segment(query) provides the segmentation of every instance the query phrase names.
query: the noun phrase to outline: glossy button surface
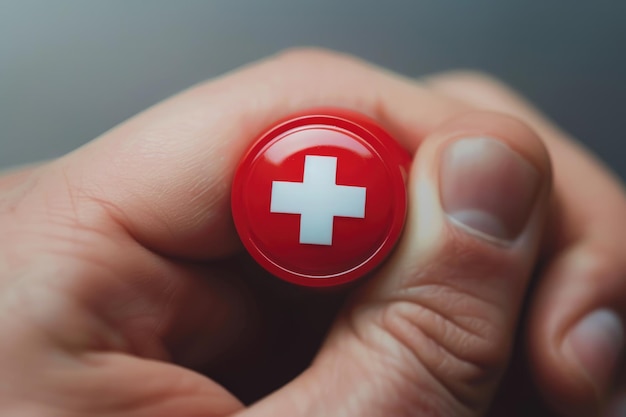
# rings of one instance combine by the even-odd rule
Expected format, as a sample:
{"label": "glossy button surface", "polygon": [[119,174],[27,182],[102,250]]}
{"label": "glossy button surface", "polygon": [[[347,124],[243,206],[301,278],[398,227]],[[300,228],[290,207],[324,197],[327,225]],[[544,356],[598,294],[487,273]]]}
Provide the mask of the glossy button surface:
{"label": "glossy button surface", "polygon": [[392,249],[401,233],[406,213],[405,179],[411,157],[383,130],[372,121],[359,114],[343,110],[327,109],[299,115],[277,124],[258,139],[245,155],[236,172],[232,193],[232,210],[236,228],[245,247],[258,263],[277,277],[293,283],[309,286],[327,286],[343,284],[365,275],[382,262]]}

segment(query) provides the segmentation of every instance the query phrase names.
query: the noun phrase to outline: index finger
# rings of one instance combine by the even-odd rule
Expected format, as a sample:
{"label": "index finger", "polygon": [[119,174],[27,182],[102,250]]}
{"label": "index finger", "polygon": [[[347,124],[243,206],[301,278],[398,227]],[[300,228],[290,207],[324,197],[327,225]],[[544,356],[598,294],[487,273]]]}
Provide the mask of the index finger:
{"label": "index finger", "polygon": [[231,180],[235,166],[248,145],[267,126],[291,113],[314,107],[331,106],[356,110],[378,120],[409,150],[414,150],[423,136],[450,114],[450,100],[443,99],[411,81],[348,57],[322,51],[299,51],[280,55],[213,81],[195,87],[154,107],[107,133],[97,140],[54,164],[58,176],[64,178],[82,202],[90,202],[123,227],[142,245],[165,255],[198,260],[220,257],[236,251],[239,245],[230,215],[229,198]]}

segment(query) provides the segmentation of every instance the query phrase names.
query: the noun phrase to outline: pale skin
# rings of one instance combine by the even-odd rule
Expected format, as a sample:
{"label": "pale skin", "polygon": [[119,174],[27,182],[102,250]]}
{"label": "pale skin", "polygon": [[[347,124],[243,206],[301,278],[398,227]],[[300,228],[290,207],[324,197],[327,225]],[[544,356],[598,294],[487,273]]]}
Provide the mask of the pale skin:
{"label": "pale skin", "polygon": [[[484,75],[451,72],[421,80],[408,79],[346,56],[324,51],[305,50],[285,53],[192,88],[144,112],[63,158],[10,172],[0,178],[0,406],[0,416],[208,417],[343,416],[479,416],[520,388],[502,379],[508,367],[527,368],[532,380],[518,383],[536,387],[550,406],[567,416],[598,415],[610,397],[616,364],[605,364],[607,355],[574,361],[566,337],[579,320],[597,309],[609,309],[623,318],[626,313],[626,202],[622,185],[592,156],[509,89]],[[265,276],[247,261],[230,219],[230,183],[237,162],[255,137],[277,120],[295,112],[321,106],[348,108],[368,115],[385,127],[415,157],[408,181],[409,211],[405,232],[391,259],[372,276],[359,285],[330,294],[288,288]],[[539,185],[528,221],[514,243],[501,245],[456,225],[444,214],[438,189],[442,148],[459,139],[480,135],[500,141],[530,163],[538,173]],[[529,355],[510,359],[514,345]],[[494,410],[516,410],[519,405],[509,402]],[[521,317],[526,331],[514,338]],[[528,316],[520,317],[523,302],[528,303]],[[534,270],[535,286],[526,294]],[[327,327],[331,330],[316,353]]]}

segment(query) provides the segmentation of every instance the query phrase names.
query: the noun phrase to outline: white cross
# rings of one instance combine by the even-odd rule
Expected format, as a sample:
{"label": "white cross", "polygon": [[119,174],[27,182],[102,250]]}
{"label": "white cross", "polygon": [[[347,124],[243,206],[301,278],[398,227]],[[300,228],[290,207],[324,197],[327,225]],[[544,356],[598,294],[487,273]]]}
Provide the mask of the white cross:
{"label": "white cross", "polygon": [[273,181],[272,188],[270,213],[300,214],[300,229],[299,244],[332,245],[333,227],[334,217],[365,218],[366,187],[336,185],[337,157],[305,155],[303,182],[295,182]]}

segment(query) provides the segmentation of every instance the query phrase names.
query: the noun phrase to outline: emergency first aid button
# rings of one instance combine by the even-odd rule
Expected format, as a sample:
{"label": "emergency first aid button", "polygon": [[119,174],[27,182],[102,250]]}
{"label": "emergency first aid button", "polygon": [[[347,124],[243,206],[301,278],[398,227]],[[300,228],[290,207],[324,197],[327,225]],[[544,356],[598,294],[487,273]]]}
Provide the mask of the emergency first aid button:
{"label": "emergency first aid button", "polygon": [[336,184],[336,173],[337,157],[325,156],[305,155],[303,182],[292,182],[274,181],[272,185],[270,212],[275,213],[300,214],[300,234],[299,243],[304,244],[332,245],[333,225],[335,216],[365,218],[366,188]]}
{"label": "emergency first aid button", "polygon": [[384,130],[360,114],[343,110],[330,109],[297,116],[276,125],[257,140],[244,157],[235,175],[232,193],[232,210],[236,228],[245,247],[258,263],[277,277],[296,284],[311,286],[328,286],[341,284],[362,277],[380,264],[392,249],[401,233],[406,213],[405,177],[411,158]]}

